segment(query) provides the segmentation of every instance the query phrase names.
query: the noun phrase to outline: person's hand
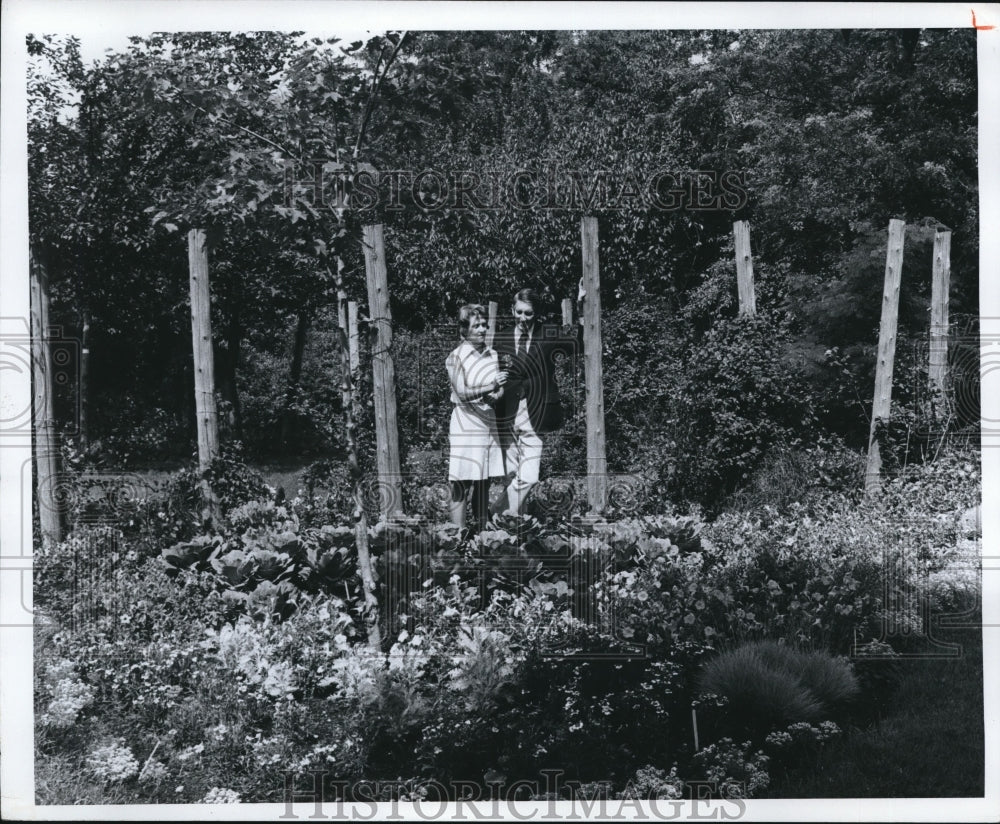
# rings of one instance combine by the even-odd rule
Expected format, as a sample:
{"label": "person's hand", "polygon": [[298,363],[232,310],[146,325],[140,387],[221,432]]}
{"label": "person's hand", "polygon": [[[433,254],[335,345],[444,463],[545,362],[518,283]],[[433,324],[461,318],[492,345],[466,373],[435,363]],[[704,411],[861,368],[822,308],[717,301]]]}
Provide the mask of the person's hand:
{"label": "person's hand", "polygon": [[499,399],[503,397],[505,389],[502,386],[493,392],[492,392],[487,395],[487,400],[491,403],[496,403]]}
{"label": "person's hand", "polygon": [[497,374],[495,381],[498,388],[503,386],[507,381],[510,373],[506,370],[500,370]]}

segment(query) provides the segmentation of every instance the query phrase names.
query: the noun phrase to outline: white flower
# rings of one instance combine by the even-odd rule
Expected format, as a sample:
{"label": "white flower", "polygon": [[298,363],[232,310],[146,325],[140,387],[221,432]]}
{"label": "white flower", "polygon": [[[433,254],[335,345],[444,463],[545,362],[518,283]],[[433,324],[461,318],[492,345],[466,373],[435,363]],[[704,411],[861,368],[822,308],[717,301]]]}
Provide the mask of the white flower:
{"label": "white flower", "polygon": [[93,703],[94,695],[92,688],[88,685],[74,678],[63,678],[58,681],[53,689],[53,697],[41,719],[41,723],[58,728],[65,728],[74,724],[80,711]]}
{"label": "white flower", "polygon": [[240,803],[240,795],[236,791],[229,789],[216,787],[212,787],[208,791],[203,799],[199,803],[214,804],[229,804]]}
{"label": "white flower", "polygon": [[176,756],[177,760],[183,762],[190,759],[196,755],[200,755],[204,750],[204,743],[199,743],[183,750]]}
{"label": "white flower", "polygon": [[139,764],[129,748],[120,744],[112,744],[95,750],[87,757],[87,766],[97,777],[109,781],[123,781],[136,775],[139,770]]}

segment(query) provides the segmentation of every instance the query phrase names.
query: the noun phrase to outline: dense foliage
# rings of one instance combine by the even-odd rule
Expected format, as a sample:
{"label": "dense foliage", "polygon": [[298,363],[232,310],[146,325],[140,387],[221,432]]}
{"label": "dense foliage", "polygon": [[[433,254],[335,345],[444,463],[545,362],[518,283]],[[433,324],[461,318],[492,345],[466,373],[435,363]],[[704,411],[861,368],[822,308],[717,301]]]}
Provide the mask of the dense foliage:
{"label": "dense foliage", "polygon": [[[81,526],[69,540],[37,553],[36,694],[40,797],[47,801],[198,801],[213,793],[245,801],[282,800],[286,773],[301,783],[311,770],[327,770],[332,797],[363,780],[399,780],[386,797],[405,797],[433,781],[491,783],[514,792],[517,780],[536,781],[535,796],[598,793],[617,799],[651,789],[681,798],[687,781],[713,781],[722,797],[762,795],[773,770],[872,720],[892,694],[895,658],[932,644],[934,616],[978,608],[977,525],[967,512],[980,498],[975,452],[948,450],[931,463],[911,468],[873,499],[831,495],[781,512],[772,507],[730,512],[708,523],[695,515],[666,514],[613,521],[509,519],[469,540],[420,516],[371,528],[371,546],[379,562],[386,646],[378,651],[365,644],[357,573],[350,561],[353,530],[312,520],[320,513],[303,498],[280,505],[257,497],[231,507],[224,533],[184,540],[152,554],[174,530],[158,521],[136,530]],[[559,770],[563,788],[536,789],[545,770]],[[696,709],[701,741],[693,747],[691,709]]]}
{"label": "dense foliage", "polygon": [[[183,232],[193,225],[210,229],[217,377],[227,431],[259,459],[336,458],[344,447],[331,270],[340,268],[350,297],[367,304],[357,226],[378,219],[386,224],[403,450],[442,450],[448,402],[441,359],[451,344],[454,309],[468,298],[507,304],[514,289],[530,284],[553,301],[577,295],[580,214],[600,217],[608,427],[614,472],[641,472],[673,499],[712,503],[747,480],[771,448],[835,435],[855,447],[866,445],[887,220],[899,216],[907,225],[892,435],[911,461],[927,450],[925,369],[931,238],[939,225],[953,230],[951,305],[957,405],[950,426],[969,426],[978,419],[978,370],[962,368],[964,342],[977,334],[965,321],[978,315],[975,32],[968,30],[822,32],[453,32],[394,34],[348,45],[292,33],[182,34],[137,38],[127,51],[84,66],[72,38],[31,37],[29,136],[32,245],[53,283],[53,319],[73,338],[87,325],[88,366],[78,377],[84,452],[117,464],[186,459],[194,437]],[[761,316],[753,325],[736,321],[731,226],[735,217],[750,221]],[[577,415],[552,450],[555,469],[582,469],[582,414]],[[397,185],[359,186],[355,176],[398,170]],[[68,424],[75,407],[72,379],[60,391],[57,413]],[[565,385],[566,403],[583,413],[578,379]],[[469,190],[457,202],[453,184],[460,171]],[[327,175],[323,202],[317,202],[314,175]]]}

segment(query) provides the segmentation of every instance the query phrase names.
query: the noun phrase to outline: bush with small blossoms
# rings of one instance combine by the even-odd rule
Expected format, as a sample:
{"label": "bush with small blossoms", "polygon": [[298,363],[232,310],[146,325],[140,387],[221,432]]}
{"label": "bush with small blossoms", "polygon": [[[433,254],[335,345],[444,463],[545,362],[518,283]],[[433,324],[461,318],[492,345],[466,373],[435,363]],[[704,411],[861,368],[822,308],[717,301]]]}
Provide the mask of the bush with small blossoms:
{"label": "bush with small blossoms", "polygon": [[119,782],[124,781],[137,775],[139,771],[139,763],[133,754],[130,748],[119,742],[99,747],[92,751],[86,759],[87,768],[99,779],[110,782]]}
{"label": "bush with small blossoms", "polygon": [[761,751],[752,752],[752,744],[749,740],[738,745],[727,736],[703,748],[693,756],[691,772],[687,780],[715,782],[719,798],[754,798],[770,784],[768,769],[770,758]]}
{"label": "bush with small blossoms", "polygon": [[204,797],[198,803],[211,804],[231,804],[240,803],[241,799],[240,794],[230,789],[212,786],[208,791]]}

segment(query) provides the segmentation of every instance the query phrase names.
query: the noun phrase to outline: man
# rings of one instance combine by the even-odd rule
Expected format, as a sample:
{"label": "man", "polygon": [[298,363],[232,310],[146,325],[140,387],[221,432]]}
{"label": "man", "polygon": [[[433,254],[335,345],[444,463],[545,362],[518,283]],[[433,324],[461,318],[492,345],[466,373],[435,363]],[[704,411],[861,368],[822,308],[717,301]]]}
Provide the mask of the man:
{"label": "man", "polygon": [[557,353],[573,354],[575,341],[561,335],[557,327],[540,323],[537,318],[543,303],[533,289],[523,289],[514,296],[512,312],[515,322],[513,328],[498,332],[494,340],[494,347],[498,354],[502,368],[508,368],[509,375],[504,394],[496,406],[499,435],[506,452],[507,472],[514,474],[509,486],[491,508],[494,513],[504,511],[520,513],[530,490],[538,482],[543,443],[541,435],[554,431],[562,425],[563,417],[555,375],[555,357]]}

